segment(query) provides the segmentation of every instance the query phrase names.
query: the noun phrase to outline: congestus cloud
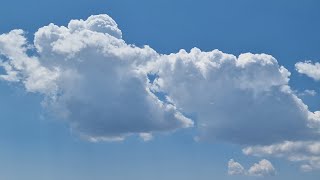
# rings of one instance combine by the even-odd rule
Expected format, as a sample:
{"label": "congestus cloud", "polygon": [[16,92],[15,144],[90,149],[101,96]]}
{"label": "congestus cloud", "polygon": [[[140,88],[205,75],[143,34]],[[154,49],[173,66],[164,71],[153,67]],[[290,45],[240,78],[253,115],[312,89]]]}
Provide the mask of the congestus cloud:
{"label": "congestus cloud", "polygon": [[[285,67],[280,66],[275,58],[269,55],[245,53],[238,57],[215,50],[206,53],[194,47],[189,53],[182,49],[177,53],[165,55],[159,54],[149,46],[137,47],[126,43],[122,38],[122,33],[113,19],[106,15],[90,16],[87,20],[71,20],[67,26],[58,26],[53,24],[40,28],[35,34],[34,43],[28,43],[22,30],[14,30],[6,34],[0,35],[0,66],[4,69],[5,74],[0,75],[0,79],[11,82],[22,83],[28,92],[44,94],[44,107],[69,123],[71,127],[85,137],[93,141],[104,140],[123,140],[127,135],[137,134],[145,140],[151,140],[153,132],[170,132],[178,129],[192,127],[195,120],[200,140],[216,140],[251,146],[265,146],[289,141],[296,142],[315,141],[319,136],[320,112],[310,112],[308,108],[288,85],[290,73]],[[37,52],[32,55],[28,52],[31,48]],[[193,121],[185,115],[192,115]]]}

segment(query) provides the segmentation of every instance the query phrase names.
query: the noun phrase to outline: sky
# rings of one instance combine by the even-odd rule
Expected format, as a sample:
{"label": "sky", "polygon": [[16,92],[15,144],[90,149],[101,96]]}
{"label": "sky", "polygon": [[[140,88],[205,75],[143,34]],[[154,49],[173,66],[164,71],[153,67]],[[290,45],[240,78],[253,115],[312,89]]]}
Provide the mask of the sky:
{"label": "sky", "polygon": [[291,179],[317,180],[320,176],[320,105],[319,101],[320,65],[320,19],[319,0],[299,0],[164,0],[160,1],[140,0],[131,1],[119,0],[41,0],[20,1],[16,0],[1,0],[0,10],[0,179],[13,180],[27,179],[56,180],[91,180],[166,179],[170,180],[217,179],[233,180],[252,179],[266,179],[270,180]]}

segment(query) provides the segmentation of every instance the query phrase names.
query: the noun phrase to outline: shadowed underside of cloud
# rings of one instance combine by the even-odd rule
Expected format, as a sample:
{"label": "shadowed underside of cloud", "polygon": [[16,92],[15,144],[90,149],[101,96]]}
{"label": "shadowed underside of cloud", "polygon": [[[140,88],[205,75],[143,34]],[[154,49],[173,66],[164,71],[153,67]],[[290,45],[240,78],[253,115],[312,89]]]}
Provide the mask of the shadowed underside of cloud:
{"label": "shadowed underside of cloud", "polygon": [[[270,55],[245,53],[238,57],[215,50],[206,53],[194,47],[190,52],[182,51],[166,55],[160,54],[148,46],[138,47],[126,43],[122,38],[122,33],[113,19],[107,15],[90,16],[87,20],[71,20],[67,27],[50,24],[41,28],[35,33],[34,42],[28,43],[22,30],[13,30],[9,33],[0,35],[0,66],[5,72],[0,78],[5,81],[24,84],[26,91],[43,94],[45,98],[43,102],[44,107],[60,118],[69,122],[71,127],[85,137],[92,141],[107,140],[123,140],[127,135],[137,134],[145,140],[151,140],[153,132],[171,132],[178,129],[192,127],[196,120],[199,140],[216,140],[251,146],[265,146],[288,141],[296,142],[315,141],[319,136],[319,132],[320,112],[310,112],[307,107],[288,85],[290,73],[287,69],[279,65],[276,59]],[[184,114],[195,114],[193,121]],[[30,55],[29,49],[35,50],[36,54]]]}

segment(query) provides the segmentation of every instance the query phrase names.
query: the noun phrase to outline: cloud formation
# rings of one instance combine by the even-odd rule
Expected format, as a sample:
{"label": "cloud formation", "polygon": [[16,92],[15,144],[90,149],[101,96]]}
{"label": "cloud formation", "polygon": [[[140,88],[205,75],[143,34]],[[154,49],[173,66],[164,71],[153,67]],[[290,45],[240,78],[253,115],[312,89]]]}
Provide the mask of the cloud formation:
{"label": "cloud formation", "polygon": [[247,170],[239,163],[231,159],[228,163],[228,174],[231,175],[239,175],[254,176],[263,177],[270,176],[274,176],[276,173],[276,171],[271,162],[265,159],[263,159],[257,163],[254,164]]}
{"label": "cloud formation", "polygon": [[288,159],[289,161],[302,163],[301,164],[301,170],[305,171],[318,170],[320,169],[320,142],[318,141],[296,141],[294,142],[290,141],[286,141],[281,143],[269,145],[270,146],[256,146],[248,147],[243,149],[243,153],[247,155],[251,155],[261,157],[265,156],[282,157]]}
{"label": "cloud formation", "polygon": [[[176,53],[168,54],[159,54],[149,46],[139,47],[126,43],[122,38],[122,33],[113,19],[107,15],[90,16],[87,20],[71,20],[67,26],[58,26],[52,23],[39,29],[35,34],[33,43],[28,43],[23,30],[13,30],[8,33],[0,35],[0,67],[5,71],[0,76],[1,80],[23,85],[27,92],[39,93],[44,96],[43,104],[46,109],[70,124],[71,128],[84,137],[92,141],[109,140],[121,140],[130,135],[137,135],[146,141],[151,140],[155,132],[170,132],[196,125],[199,140],[214,141],[223,141],[247,146],[243,152],[248,155],[267,155],[263,149],[280,146],[288,142],[297,143],[318,143],[320,122],[320,111],[313,112],[309,111],[308,107],[289,86],[290,72],[284,67],[271,55],[246,53],[236,56],[216,50],[204,52],[197,48],[193,48],[189,53],[183,49]],[[308,170],[317,168],[319,154],[311,154],[307,151],[301,150],[301,155],[299,159],[303,159],[302,170]],[[297,70],[317,80],[318,74],[318,63],[296,63]],[[270,167],[266,161],[262,161],[248,170],[249,174],[257,174],[269,173]],[[273,151],[269,155],[287,157],[291,161],[291,154],[299,155],[300,151],[291,150],[283,152]],[[232,161],[230,166],[235,168],[234,173],[241,172],[241,166]]]}
{"label": "cloud formation", "polygon": [[[174,105],[160,101],[148,88],[148,81],[147,76],[139,71],[140,67],[147,62],[151,61],[159,56],[156,52],[147,46],[140,48],[125,43],[121,38],[121,31],[117,28],[117,24],[107,15],[90,16],[87,20],[71,20],[67,27],[51,24],[41,28],[36,32],[33,45],[28,44],[22,30],[15,30],[0,36],[1,66],[5,68],[6,74],[0,76],[4,80],[14,82],[22,82],[28,92],[37,92],[45,95],[45,106],[55,114],[69,122],[72,128],[91,141],[103,140],[121,140],[126,136],[132,134],[172,131],[176,129],[189,127],[193,126],[193,122],[178,111]],[[38,54],[30,56],[27,52],[34,45]]]}
{"label": "cloud formation", "polygon": [[286,140],[295,140],[312,139],[318,137],[317,130],[320,126],[310,126],[314,123],[319,122],[318,118],[314,116],[314,112],[309,112],[308,107],[297,96],[288,84],[290,72],[282,66],[280,66],[275,58],[269,55],[263,54],[254,54],[248,53],[242,54],[238,57],[215,50],[208,52],[204,52],[194,47],[189,53],[184,50],[168,55],[163,55],[156,61],[149,64],[150,71],[158,75],[152,84],[153,91],[165,93],[170,101],[176,105],[181,111],[186,113],[195,114],[198,127],[200,131],[199,139],[210,140],[220,140],[244,145],[257,144],[269,144]]}
{"label": "cloud formation", "polygon": [[228,163],[228,174],[231,175],[242,175],[246,174],[246,172],[244,168],[241,164],[237,162],[232,159],[230,159]]}
{"label": "cloud formation", "polygon": [[319,81],[320,79],[320,63],[316,62],[317,63],[313,63],[310,61],[307,61],[303,62],[299,62],[295,64],[296,70],[300,73],[305,75],[317,81]]}
{"label": "cloud formation", "polygon": [[311,90],[307,89],[302,92],[298,92],[297,95],[300,96],[313,96],[317,95],[317,92],[315,90]]}
{"label": "cloud formation", "polygon": [[274,176],[276,171],[275,170],[275,169],[271,163],[271,162],[265,159],[262,159],[262,160],[250,167],[248,171],[248,174],[252,176],[258,176],[262,177],[267,176]]}

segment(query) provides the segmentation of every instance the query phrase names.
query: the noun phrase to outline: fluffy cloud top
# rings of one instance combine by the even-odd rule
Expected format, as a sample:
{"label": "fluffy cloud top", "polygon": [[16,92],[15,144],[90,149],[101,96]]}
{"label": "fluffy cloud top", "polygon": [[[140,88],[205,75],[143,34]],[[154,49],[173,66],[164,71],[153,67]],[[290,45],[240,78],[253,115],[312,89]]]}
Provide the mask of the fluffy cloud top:
{"label": "fluffy cloud top", "polygon": [[299,73],[304,74],[309,77],[317,81],[319,81],[320,79],[320,63],[317,62],[313,64],[311,61],[307,61],[303,62],[299,62],[295,64],[296,69]]}
{"label": "fluffy cloud top", "polygon": [[274,176],[276,171],[275,170],[275,169],[271,163],[271,162],[265,159],[263,159],[257,163],[256,163],[250,167],[248,171],[245,170],[243,166],[239,163],[231,159],[228,163],[228,174],[231,175],[239,175],[256,176],[263,177],[270,176]]}

